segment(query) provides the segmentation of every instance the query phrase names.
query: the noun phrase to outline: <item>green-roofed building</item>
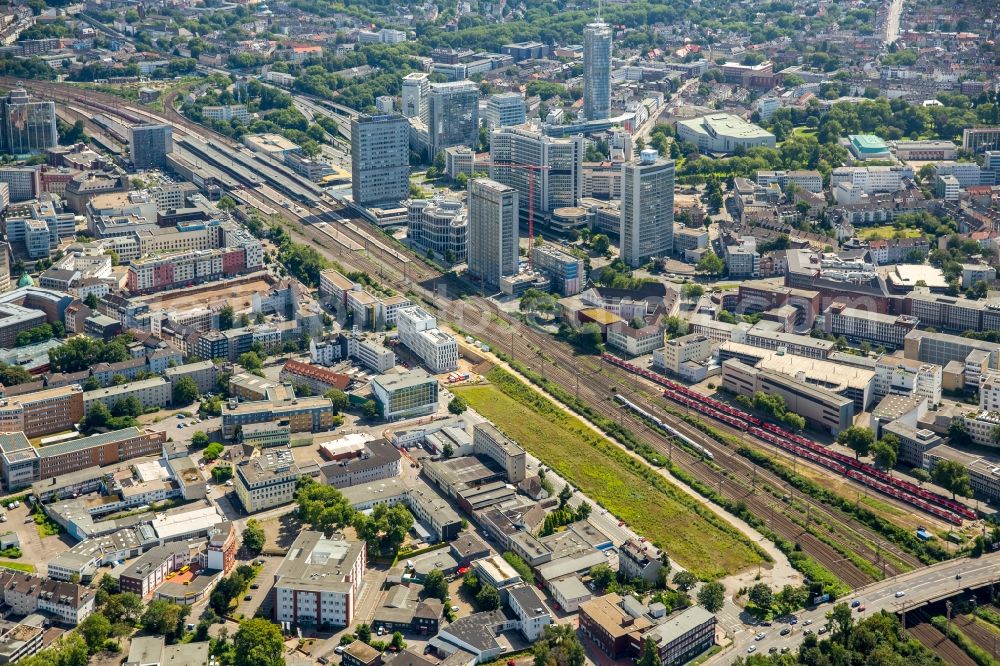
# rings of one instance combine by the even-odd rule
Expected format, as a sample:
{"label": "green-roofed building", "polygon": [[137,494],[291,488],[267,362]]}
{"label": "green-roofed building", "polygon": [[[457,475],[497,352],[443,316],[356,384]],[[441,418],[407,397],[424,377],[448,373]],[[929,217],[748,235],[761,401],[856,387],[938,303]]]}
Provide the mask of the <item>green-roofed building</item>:
{"label": "green-roofed building", "polygon": [[853,155],[859,160],[878,160],[891,159],[891,155],[887,145],[880,137],[873,135],[848,135],[848,147]]}

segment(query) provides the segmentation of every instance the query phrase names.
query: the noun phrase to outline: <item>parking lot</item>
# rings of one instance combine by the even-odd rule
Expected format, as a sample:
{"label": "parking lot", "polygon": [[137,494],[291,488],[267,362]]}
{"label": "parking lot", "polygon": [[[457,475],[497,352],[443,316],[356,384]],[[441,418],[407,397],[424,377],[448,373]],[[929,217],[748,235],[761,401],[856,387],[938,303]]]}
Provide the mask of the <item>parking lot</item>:
{"label": "parking lot", "polygon": [[47,562],[62,553],[67,551],[75,542],[65,534],[41,538],[36,525],[30,515],[28,506],[22,503],[17,509],[8,509],[4,506],[2,510],[7,516],[7,521],[0,524],[0,533],[15,532],[20,540],[23,555],[20,559],[8,560],[0,559],[0,563],[6,561],[22,564],[33,564],[40,576],[47,575]]}
{"label": "parking lot", "polygon": [[[284,558],[276,556],[262,556],[258,558],[264,562],[252,585],[239,600],[235,613],[247,617],[251,617],[259,613],[271,618],[273,600],[270,593],[274,580],[274,575]],[[241,565],[249,562],[240,562]],[[252,586],[257,586],[255,590]],[[245,598],[249,596],[249,601]]]}

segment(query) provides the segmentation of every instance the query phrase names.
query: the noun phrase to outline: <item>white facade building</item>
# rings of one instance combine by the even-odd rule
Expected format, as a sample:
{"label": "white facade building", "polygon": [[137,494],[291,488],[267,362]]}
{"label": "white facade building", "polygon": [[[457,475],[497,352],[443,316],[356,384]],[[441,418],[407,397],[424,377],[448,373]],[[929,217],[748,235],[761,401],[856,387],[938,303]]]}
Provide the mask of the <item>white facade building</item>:
{"label": "white facade building", "polygon": [[436,318],[418,306],[410,306],[400,310],[397,319],[400,341],[421,359],[434,374],[451,371],[457,369],[458,352],[456,339],[438,329]]}

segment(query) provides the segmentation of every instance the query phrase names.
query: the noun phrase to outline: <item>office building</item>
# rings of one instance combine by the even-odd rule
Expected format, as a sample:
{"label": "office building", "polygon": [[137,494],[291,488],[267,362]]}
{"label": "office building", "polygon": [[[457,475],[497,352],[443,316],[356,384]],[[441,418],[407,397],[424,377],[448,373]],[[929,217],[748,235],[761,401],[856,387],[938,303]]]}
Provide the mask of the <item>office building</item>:
{"label": "office building", "polygon": [[350,541],[327,539],[321,532],[303,531],[298,536],[274,575],[274,619],[278,622],[288,622],[294,625],[348,627],[354,624],[354,608],[361,591],[366,565],[366,546],[364,541]]}
{"label": "office building", "polygon": [[789,171],[780,170],[776,171],[756,171],[756,183],[766,188],[773,183],[778,185],[783,191],[791,184],[814,193],[821,193],[823,189],[822,175],[819,171],[811,170],[795,170]]}
{"label": "office building", "polygon": [[485,178],[469,181],[468,214],[468,272],[486,287],[497,288],[502,277],[518,274],[519,236],[518,221],[519,199],[518,191],[514,188]]}
{"label": "office building", "polygon": [[543,243],[532,248],[533,268],[548,276],[553,287],[563,296],[570,296],[580,293],[586,285],[586,276],[585,265],[583,260],[559,249],[555,244]]}
{"label": "office building", "polygon": [[84,412],[88,412],[95,405],[100,402],[111,411],[118,402],[131,397],[135,397],[144,409],[167,406],[172,401],[172,387],[170,382],[163,377],[154,377],[133,382],[96,389],[83,393],[83,404]]}
{"label": "office building", "polygon": [[390,421],[436,413],[438,404],[438,381],[427,374],[424,370],[417,368],[405,374],[388,374],[376,376],[371,383],[373,397],[380,405],[382,416],[385,420]]}
{"label": "office building", "polygon": [[959,181],[955,176],[948,174],[940,174],[935,176],[935,195],[939,198],[949,201],[958,201],[961,188]]}
{"label": "office building", "polygon": [[449,147],[463,145],[474,149],[479,143],[479,113],[478,109],[479,93],[478,85],[471,81],[463,80],[451,82],[430,84],[430,92],[428,112],[428,136],[431,158]]}
{"label": "office building", "polygon": [[235,460],[234,490],[244,509],[249,513],[253,513],[292,502],[297,481],[303,474],[303,470],[293,461],[291,449],[286,447],[270,447],[262,450],[256,457]]}
{"label": "office building", "polygon": [[610,117],[612,50],[612,28],[601,19],[586,26],[584,32],[584,71],[583,75],[584,91],[584,117],[588,120],[602,120]]}
{"label": "office building", "polygon": [[976,154],[989,150],[1000,150],[1000,127],[967,128],[963,130],[962,148]]}
{"label": "office building", "polygon": [[0,100],[0,152],[16,155],[22,155],[41,152],[56,145],[58,141],[56,122],[55,102],[50,101],[31,101],[26,90],[17,87]]}
{"label": "office building", "polygon": [[680,337],[665,341],[663,348],[653,352],[653,365],[675,376],[684,376],[687,365],[704,361],[710,357],[712,352],[713,340],[701,333],[691,333]]}
{"label": "office building", "polygon": [[843,336],[850,340],[867,342],[873,345],[894,349],[902,348],[907,334],[917,328],[918,318],[907,315],[889,315],[876,312],[847,307],[844,303],[834,303],[827,311],[825,319],[825,330],[835,336]]}
{"label": "office building", "polygon": [[172,151],[172,128],[165,124],[144,124],[129,127],[129,137],[130,151],[134,168],[138,169],[161,168],[167,168],[166,158]]}
{"label": "office building", "polygon": [[415,245],[422,249],[432,251],[434,255],[452,263],[461,263],[467,260],[467,243],[468,227],[466,209],[462,202],[437,195],[434,199],[413,199],[407,202],[408,222],[407,238]]}
{"label": "office building", "polygon": [[851,186],[860,190],[869,195],[882,192],[889,193],[895,192],[903,188],[903,180],[914,178],[914,172],[911,167],[903,166],[867,166],[863,167],[836,167],[831,174],[830,185],[832,189],[840,185]]}
{"label": "office building", "polygon": [[40,167],[0,167],[0,183],[7,185],[9,202],[13,203],[35,199],[42,190],[40,179]]}
{"label": "office building", "polygon": [[439,374],[457,369],[458,353],[456,340],[438,328],[436,318],[418,306],[410,306],[400,310],[396,316],[400,342],[420,358],[432,373]]}
{"label": "office building", "polygon": [[526,105],[524,97],[520,93],[514,92],[493,94],[488,98],[486,111],[487,119],[487,128],[491,131],[498,128],[516,126],[526,122]]}
{"label": "office building", "polygon": [[11,397],[0,401],[0,432],[11,433],[23,432],[26,437],[31,438],[72,429],[82,418],[85,412],[83,392],[79,385],[74,384]]}
{"label": "office building", "polygon": [[874,392],[877,399],[892,394],[897,395],[926,397],[930,406],[940,405],[942,393],[942,366],[902,357],[884,355],[875,364],[875,377]]}
{"label": "office building", "polygon": [[678,139],[696,144],[701,152],[732,153],[739,149],[747,149],[755,147],[765,147],[774,148],[776,144],[775,136],[758,126],[732,114],[717,113],[694,119],[678,121],[676,127]]}
{"label": "office building", "polygon": [[403,77],[402,84],[402,114],[407,118],[417,118],[426,124],[428,120],[430,89],[429,74],[422,72],[414,72]]}
{"label": "office building", "polygon": [[986,370],[997,369],[1000,362],[1000,344],[993,343],[942,333],[936,333],[920,330],[914,330],[907,334],[904,343],[904,354],[906,358],[932,363],[944,367],[948,366],[950,362],[955,361],[963,368],[965,386],[979,387],[981,374]]}
{"label": "office building", "polygon": [[504,127],[492,132],[490,142],[490,177],[497,182],[517,189],[521,216],[525,221],[529,213],[530,196],[534,194],[533,209],[535,216],[546,216],[559,208],[577,206],[582,196],[583,188],[583,159],[585,151],[584,137],[562,138],[552,138],[529,126],[523,125],[516,127]]}
{"label": "office building", "polygon": [[131,562],[119,575],[119,584],[122,592],[130,592],[145,598],[151,596],[156,589],[168,580],[168,576],[186,566],[189,567],[199,561],[199,550],[204,542],[181,542],[156,546]]}
{"label": "office building", "polygon": [[242,425],[284,420],[288,421],[291,432],[321,432],[332,428],[335,415],[331,400],[323,397],[289,397],[276,395],[274,399],[237,403],[233,400],[222,407],[222,428],[223,436],[228,439],[235,437]]}
{"label": "office building", "polygon": [[206,106],[202,107],[202,115],[205,120],[228,123],[234,119],[241,123],[246,124],[250,123],[250,115],[246,106],[247,105],[234,104],[230,105]]}
{"label": "office building", "polygon": [[640,267],[653,257],[663,257],[671,255],[673,243],[674,161],[659,159],[656,149],[643,149],[638,161],[623,164],[623,175],[621,219],[621,258],[629,267]]}
{"label": "office building", "polygon": [[352,172],[352,196],[355,204],[361,206],[382,206],[388,204],[397,204],[407,198],[409,191],[409,125],[403,116],[396,114],[374,115],[360,115],[351,120]]}
{"label": "office building", "polygon": [[503,468],[507,482],[517,484],[524,480],[526,476],[526,451],[512,440],[507,437],[489,422],[476,423],[473,429],[473,451],[476,455],[488,457]]}
{"label": "office building", "polygon": [[475,168],[475,153],[471,148],[464,146],[453,146],[445,150],[445,172],[448,177],[453,180],[458,180],[460,174],[464,174],[468,179],[473,176]]}

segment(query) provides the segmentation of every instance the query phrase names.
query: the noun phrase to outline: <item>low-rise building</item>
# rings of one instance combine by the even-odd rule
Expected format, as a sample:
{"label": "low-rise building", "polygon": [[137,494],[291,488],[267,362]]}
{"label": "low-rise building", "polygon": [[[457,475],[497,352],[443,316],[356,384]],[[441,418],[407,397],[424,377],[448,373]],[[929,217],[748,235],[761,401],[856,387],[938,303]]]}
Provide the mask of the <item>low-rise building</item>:
{"label": "low-rise building", "polygon": [[172,402],[172,390],[171,383],[164,377],[154,377],[129,383],[97,389],[83,393],[84,412],[88,412],[95,404],[100,403],[110,410],[120,401],[132,397],[136,398],[143,408],[158,407],[165,407]]}
{"label": "low-rise building", "polygon": [[650,584],[655,584],[658,580],[666,558],[665,553],[647,541],[640,541],[636,539],[628,539],[619,546],[619,572],[631,579],[639,578]]}
{"label": "low-rise building", "polygon": [[323,483],[336,488],[343,488],[398,477],[401,471],[401,455],[398,449],[384,440],[378,440],[367,444],[356,454],[335,460],[321,466],[320,472]]}
{"label": "low-rise building", "polygon": [[350,376],[328,370],[320,366],[312,365],[289,359],[285,363],[279,374],[279,380],[297,385],[304,385],[309,387],[314,394],[322,395],[333,389],[345,391],[351,382]]}
{"label": "low-rise building", "polygon": [[850,340],[860,341],[893,349],[901,349],[904,345],[906,335],[917,327],[918,321],[916,317],[905,315],[890,315],[848,307],[843,303],[835,303],[826,311],[825,322],[825,331],[835,336],[844,336]]}

